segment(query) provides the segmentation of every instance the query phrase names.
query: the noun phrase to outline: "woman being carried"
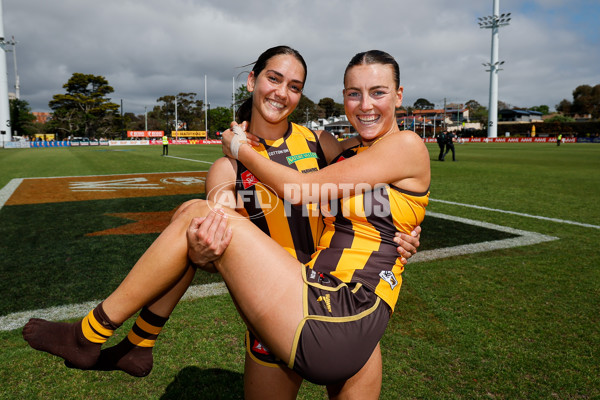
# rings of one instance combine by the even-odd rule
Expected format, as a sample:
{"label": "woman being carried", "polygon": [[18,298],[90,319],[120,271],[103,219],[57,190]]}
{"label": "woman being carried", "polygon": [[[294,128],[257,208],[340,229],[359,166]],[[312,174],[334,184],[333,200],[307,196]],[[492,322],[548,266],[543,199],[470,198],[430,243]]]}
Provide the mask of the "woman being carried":
{"label": "woman being carried", "polygon": [[[422,221],[428,197],[429,179],[429,157],[424,144],[414,132],[399,131],[395,118],[395,108],[401,105],[402,96],[397,63],[384,52],[372,51],[355,56],[346,69],[344,99],[347,115],[361,136],[361,145],[352,151],[356,156],[314,172],[304,174],[271,162],[240,141],[234,140],[240,161],[268,186],[285,196],[285,181],[301,191],[289,199],[299,203],[320,198],[321,188],[329,185],[331,198],[340,198],[339,210],[349,210],[349,214],[340,214],[329,216],[317,252],[309,264],[303,266],[285,250],[249,221],[231,210],[221,208],[209,201],[195,201],[184,208],[141,258],[119,287],[75,329],[70,326],[58,329],[53,323],[33,321],[23,331],[32,347],[61,356],[76,365],[82,365],[99,356],[99,346],[119,324],[173,284],[188,265],[188,246],[197,247],[197,237],[213,236],[226,219],[233,234],[221,257],[213,265],[223,277],[249,329],[258,335],[275,355],[303,377],[317,383],[337,383],[354,375],[367,362],[384,331],[398,296],[403,266],[398,260],[393,236],[396,230],[408,233]],[[359,183],[375,189],[363,193],[355,189]]]}

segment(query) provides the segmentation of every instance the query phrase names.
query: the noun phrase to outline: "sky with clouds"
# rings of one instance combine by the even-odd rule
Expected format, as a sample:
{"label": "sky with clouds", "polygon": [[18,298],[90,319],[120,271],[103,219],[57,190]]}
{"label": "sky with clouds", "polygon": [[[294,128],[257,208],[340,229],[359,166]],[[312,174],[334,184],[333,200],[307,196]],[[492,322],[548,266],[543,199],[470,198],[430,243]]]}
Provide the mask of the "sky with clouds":
{"label": "sky with clouds", "polygon": [[[211,108],[218,106],[231,107],[232,88],[246,81],[245,66],[254,61],[261,52],[272,46],[286,44],[299,50],[309,65],[305,93],[313,102],[328,96],[342,103],[342,74],[347,63],[356,52],[372,49],[386,50],[400,63],[402,84],[405,89],[405,105],[411,105],[419,98],[425,98],[440,108],[446,102],[464,103],[472,99],[488,107],[489,74],[481,64],[490,62],[491,32],[478,26],[477,18],[493,14],[493,0],[430,0],[416,1],[388,0],[263,0],[251,1],[229,0],[138,0],[57,0],[0,0],[2,4],[5,39],[15,38],[21,98],[29,103],[33,111],[49,111],[48,103],[54,94],[64,93],[63,86],[75,72],[104,76],[115,91],[108,96],[118,105],[122,100],[124,111],[143,115],[145,107],[152,108],[160,96],[195,92],[202,101],[206,91]],[[516,107],[547,105],[552,109],[563,99],[572,100],[572,91],[581,84],[600,85],[600,2],[596,0],[500,0],[500,13],[512,12],[510,25],[499,29],[499,59],[505,62],[499,76],[499,100]],[[15,91],[13,52],[8,52],[7,61],[9,91]]]}

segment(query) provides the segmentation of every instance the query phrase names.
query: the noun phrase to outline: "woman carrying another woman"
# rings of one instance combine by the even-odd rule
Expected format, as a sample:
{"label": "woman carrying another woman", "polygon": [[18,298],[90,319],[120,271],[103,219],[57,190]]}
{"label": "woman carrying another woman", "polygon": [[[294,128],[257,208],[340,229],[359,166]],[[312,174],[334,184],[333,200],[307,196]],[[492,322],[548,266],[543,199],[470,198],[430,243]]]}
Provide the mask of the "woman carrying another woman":
{"label": "woman carrying another woman", "polygon": [[[414,132],[398,130],[394,111],[402,102],[402,89],[399,85],[399,67],[392,57],[382,52],[372,51],[356,55],[347,67],[344,78],[344,103],[348,117],[361,136],[361,144],[351,151],[356,155],[320,170],[304,174],[270,161],[236,138],[232,142],[239,159],[258,179],[281,195],[286,195],[284,181],[302,192],[290,199],[299,203],[320,197],[322,187],[327,187],[328,200],[339,198],[338,213],[326,218],[326,226],[315,254],[309,264],[303,266],[284,249],[248,220],[231,210],[222,208],[209,201],[197,201],[187,205],[140,259],[119,287],[80,324],[83,335],[93,338],[84,342],[79,334],[67,334],[46,321],[32,321],[23,331],[31,346],[58,355],[77,365],[86,352],[97,358],[99,351],[95,346],[111,335],[114,329],[152,299],[169,288],[188,266],[188,249],[193,262],[202,263],[193,250],[206,237],[217,239],[216,248],[227,246],[221,257],[214,262],[214,267],[222,276],[248,328],[264,341],[272,353],[303,377],[319,384],[336,384],[352,377],[367,363],[382,336],[397,299],[401,281],[402,264],[398,260],[393,236],[396,230],[409,234],[423,219],[428,199],[429,180],[429,156],[421,139]],[[220,243],[225,219],[234,235]],[[356,191],[357,185],[372,188],[367,192]],[[275,109],[280,106],[266,100]],[[39,344],[46,338],[51,344]],[[182,238],[187,229],[188,241]]]}
{"label": "woman carrying another woman", "polygon": [[[191,218],[207,211],[207,203],[199,201],[185,203],[174,217],[172,223],[139,261],[119,288],[83,321],[75,324],[59,324],[33,320],[24,330],[24,335],[32,347],[61,356],[74,366],[86,369],[122,369],[138,375],[135,362],[150,357],[150,369],[152,364],[151,348],[136,345],[156,339],[156,330],[147,329],[150,337],[140,337],[139,330],[158,317],[164,322],[187,287],[194,273],[187,260],[188,249],[184,234]],[[259,156],[269,162],[265,157],[277,160],[279,153],[285,162],[287,155],[318,153],[319,159],[298,158],[303,162],[293,163],[298,170],[307,172],[321,168],[323,159],[329,161],[340,151],[339,144],[328,134],[323,136],[320,146],[318,140],[309,130],[287,123],[287,118],[298,104],[307,69],[298,53],[284,46],[266,50],[257,61],[248,79],[248,87],[253,93],[251,108],[250,130],[263,137],[263,147]],[[262,209],[246,210],[255,224],[263,224],[262,231],[274,237],[290,253],[305,262],[313,251],[318,218],[311,219],[307,207],[292,207],[297,216],[289,225],[280,210],[261,217]],[[208,199],[216,200],[249,187],[260,193],[253,196],[264,196],[266,188],[248,177],[247,170],[239,163],[221,158],[211,169],[207,178]],[[143,306],[142,319],[123,342],[114,348],[104,350],[98,361],[99,347],[118,325]],[[297,374],[282,368],[283,374],[274,372],[272,380],[292,388],[294,397],[301,380]],[[209,233],[223,226],[223,219],[219,214],[207,213],[208,217],[199,231]],[[247,371],[259,371],[262,365],[247,359],[245,380],[248,397],[248,382],[254,382],[257,375]],[[330,393],[343,392],[350,387],[337,381],[329,385]],[[264,378],[264,371],[260,371],[261,382],[253,386],[264,392],[266,386],[274,389],[271,382]],[[252,247],[245,254],[247,266],[257,263],[246,254],[262,254]],[[207,249],[189,253],[196,257],[194,261],[204,264],[207,258],[200,257]],[[251,290],[260,298],[263,285],[254,283]],[[228,244],[226,240],[212,247],[217,254]],[[238,222],[231,219],[234,238],[238,237]],[[381,370],[376,362],[374,370],[380,382]],[[227,250],[231,251],[238,245],[235,238]],[[251,246],[255,239],[251,236],[244,246]],[[300,264],[296,263],[297,269],[296,278],[300,278]],[[146,364],[139,375],[150,372]],[[71,340],[63,336],[67,331],[72,335]],[[248,224],[242,223],[239,230],[245,230]],[[352,379],[359,383],[360,374]],[[252,326],[251,319],[245,319]],[[284,270],[271,273],[276,275]]]}

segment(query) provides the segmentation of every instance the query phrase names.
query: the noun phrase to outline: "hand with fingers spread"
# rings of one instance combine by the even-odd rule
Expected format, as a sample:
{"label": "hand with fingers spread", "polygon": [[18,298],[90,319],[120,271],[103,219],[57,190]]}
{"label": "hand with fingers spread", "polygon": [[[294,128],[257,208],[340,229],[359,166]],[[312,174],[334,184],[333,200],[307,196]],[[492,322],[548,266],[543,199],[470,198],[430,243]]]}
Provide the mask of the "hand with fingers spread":
{"label": "hand with fingers spread", "polygon": [[231,241],[232,235],[232,230],[227,227],[227,215],[221,210],[214,210],[205,217],[193,218],[186,232],[188,244],[188,257],[192,264],[208,272],[217,272],[213,264],[223,253]]}
{"label": "hand with fingers spread", "polygon": [[405,265],[408,263],[408,259],[417,252],[417,249],[420,245],[420,239],[421,227],[417,225],[410,235],[404,233],[396,232],[394,239],[393,239],[396,244],[398,244],[397,251],[401,258],[400,260],[403,265]]}

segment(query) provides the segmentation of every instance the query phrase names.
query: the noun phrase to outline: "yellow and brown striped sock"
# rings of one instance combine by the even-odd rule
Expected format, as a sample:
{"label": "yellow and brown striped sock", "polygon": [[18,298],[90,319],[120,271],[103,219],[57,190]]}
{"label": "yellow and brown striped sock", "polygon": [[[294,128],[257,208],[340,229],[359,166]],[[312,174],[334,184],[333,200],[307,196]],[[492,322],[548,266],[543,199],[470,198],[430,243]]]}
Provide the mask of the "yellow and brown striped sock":
{"label": "yellow and brown striped sock", "polygon": [[151,312],[148,308],[144,307],[141,311],[135,323],[127,336],[117,345],[102,351],[97,363],[93,369],[102,370],[121,370],[133,376],[140,377],[146,376],[151,372],[153,365],[153,348],[157,338],[168,318],[159,316]]}

